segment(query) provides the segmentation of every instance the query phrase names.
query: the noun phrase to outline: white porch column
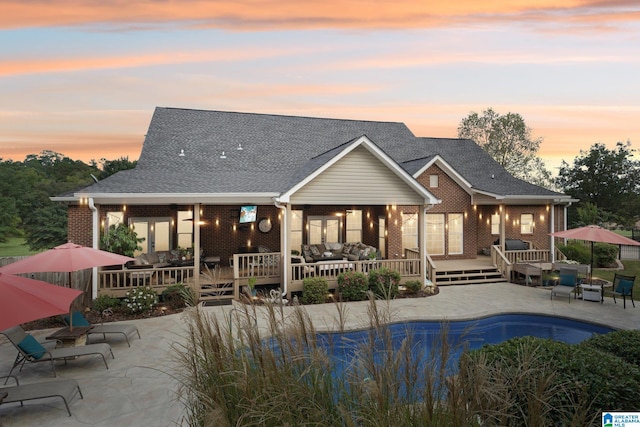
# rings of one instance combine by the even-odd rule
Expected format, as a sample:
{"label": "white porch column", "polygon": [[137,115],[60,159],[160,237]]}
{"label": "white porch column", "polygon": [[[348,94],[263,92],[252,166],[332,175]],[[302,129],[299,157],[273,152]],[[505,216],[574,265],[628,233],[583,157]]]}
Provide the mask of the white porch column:
{"label": "white porch column", "polygon": [[290,277],[291,256],[290,255],[290,228],[289,224],[291,223],[290,219],[292,214],[291,204],[287,203],[286,205],[275,204],[280,210],[281,216],[280,227],[280,233],[281,241],[280,245],[281,249],[281,266],[282,270],[281,274],[283,287],[282,293],[285,298],[287,297],[288,284]]}
{"label": "white porch column", "polygon": [[[99,210],[95,207],[93,198],[88,198],[88,205],[92,213],[92,247],[95,249],[99,249],[100,228],[99,219]],[[92,300],[98,298],[98,283],[99,279],[98,274],[98,268],[93,266],[92,271]]]}
{"label": "white porch column", "polygon": [[[555,228],[555,204],[551,203],[549,215],[550,215],[550,221],[549,219],[550,228],[549,233],[553,233]],[[550,238],[550,249],[551,253],[550,256],[551,262],[555,262],[555,240],[553,236],[549,236]]]}
{"label": "white porch column", "polygon": [[504,254],[505,252],[505,245],[506,235],[505,237],[506,231],[506,206],[502,204],[500,206],[499,204],[500,224],[500,248],[502,253]]}
{"label": "white porch column", "polygon": [[419,249],[419,254],[421,274],[421,282],[423,286],[426,282],[427,276],[427,261],[426,254],[427,256],[426,245],[426,212],[430,207],[427,205],[423,205],[419,211],[418,227],[419,227],[418,233],[419,239],[418,243]]}
{"label": "white porch column", "polygon": [[194,203],[193,220],[194,244],[194,252],[193,256],[194,262],[194,283],[196,294],[199,295],[200,285],[200,203]]}

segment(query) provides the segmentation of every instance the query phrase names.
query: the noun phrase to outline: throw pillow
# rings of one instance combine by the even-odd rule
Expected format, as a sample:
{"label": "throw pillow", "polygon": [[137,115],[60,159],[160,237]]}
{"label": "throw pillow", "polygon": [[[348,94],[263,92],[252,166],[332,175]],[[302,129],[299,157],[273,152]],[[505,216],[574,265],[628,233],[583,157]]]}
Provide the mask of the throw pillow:
{"label": "throw pillow", "polygon": [[46,349],[31,335],[27,335],[17,346],[26,354],[33,358],[38,359],[42,358],[46,352]]}
{"label": "throw pillow", "polygon": [[311,244],[310,249],[312,256],[321,256],[321,252],[320,251],[316,245],[312,245]]}

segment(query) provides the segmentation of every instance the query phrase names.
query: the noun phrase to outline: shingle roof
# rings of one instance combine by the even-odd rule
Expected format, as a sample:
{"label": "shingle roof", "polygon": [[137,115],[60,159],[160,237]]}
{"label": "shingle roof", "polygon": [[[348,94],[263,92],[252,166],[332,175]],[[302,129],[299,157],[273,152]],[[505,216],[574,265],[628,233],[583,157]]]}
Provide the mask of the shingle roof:
{"label": "shingle roof", "polygon": [[[157,107],[154,112],[136,168],[118,173],[90,187],[89,193],[205,193],[283,193],[337,154],[354,139],[365,135],[411,174],[423,167],[433,156],[440,155],[477,189],[499,194],[546,195],[557,194],[514,178],[472,141],[455,139],[418,138],[402,123],[302,117]],[[489,171],[496,177],[491,180]]]}

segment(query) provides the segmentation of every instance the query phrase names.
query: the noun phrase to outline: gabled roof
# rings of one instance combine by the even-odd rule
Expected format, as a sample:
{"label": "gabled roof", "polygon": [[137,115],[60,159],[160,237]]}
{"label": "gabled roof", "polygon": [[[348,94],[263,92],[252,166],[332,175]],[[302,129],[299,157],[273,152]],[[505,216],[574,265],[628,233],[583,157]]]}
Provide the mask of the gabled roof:
{"label": "gabled roof", "polygon": [[[471,184],[473,190],[497,196],[531,196],[556,197],[567,197],[560,193],[543,188],[514,177],[472,140],[466,139],[426,138],[416,138],[416,143],[402,148],[401,152],[397,154],[401,159],[409,159],[400,161],[404,168],[414,176],[422,172],[425,166],[428,166],[433,157],[439,156],[467,182]],[[429,157],[425,157],[425,153],[429,153]]]}
{"label": "gabled roof", "polygon": [[514,178],[477,145],[473,141],[460,139],[416,138],[404,123],[302,117],[157,107],[154,112],[136,168],[113,175],[91,186],[81,193],[105,197],[137,196],[151,199],[166,196],[198,199],[202,195],[217,197],[233,195],[259,195],[269,198],[285,193],[339,154],[343,148],[365,134],[371,143],[413,176],[437,156],[453,168],[475,190],[498,196],[521,195],[533,195],[550,197],[562,195]]}

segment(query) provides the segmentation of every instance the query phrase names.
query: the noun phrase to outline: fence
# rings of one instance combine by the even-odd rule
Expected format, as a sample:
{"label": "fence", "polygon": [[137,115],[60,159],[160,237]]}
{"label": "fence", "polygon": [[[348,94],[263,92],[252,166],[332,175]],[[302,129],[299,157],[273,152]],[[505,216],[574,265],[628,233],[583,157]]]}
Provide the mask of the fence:
{"label": "fence", "polygon": [[[92,269],[76,271],[70,274],[66,272],[41,272],[18,274],[21,276],[61,286],[70,287],[81,290],[85,293],[75,301],[73,305],[81,304],[83,307],[91,305]],[[10,264],[26,257],[4,257],[0,258],[0,267]],[[71,285],[69,282],[71,279]]]}

